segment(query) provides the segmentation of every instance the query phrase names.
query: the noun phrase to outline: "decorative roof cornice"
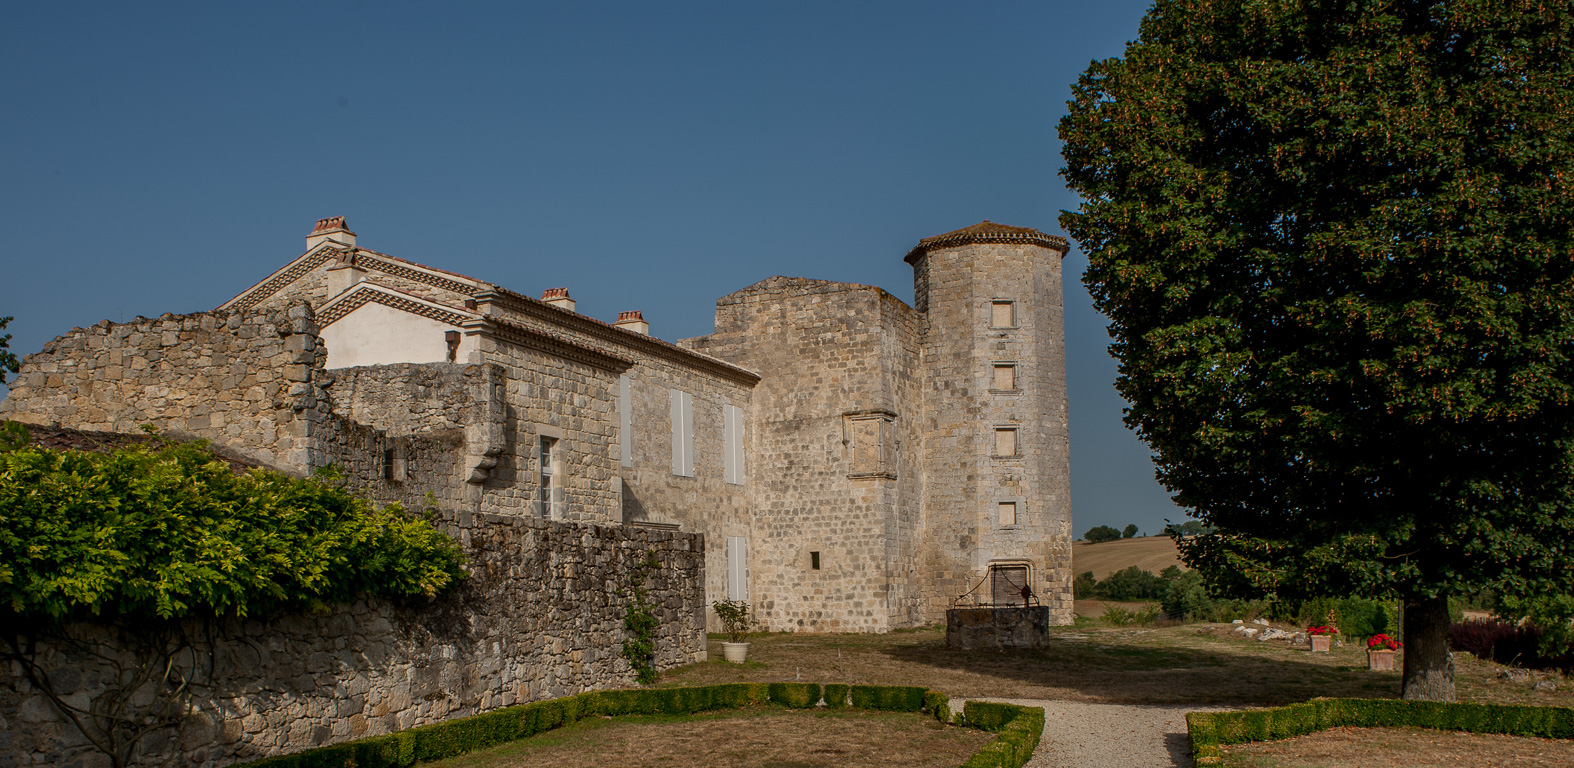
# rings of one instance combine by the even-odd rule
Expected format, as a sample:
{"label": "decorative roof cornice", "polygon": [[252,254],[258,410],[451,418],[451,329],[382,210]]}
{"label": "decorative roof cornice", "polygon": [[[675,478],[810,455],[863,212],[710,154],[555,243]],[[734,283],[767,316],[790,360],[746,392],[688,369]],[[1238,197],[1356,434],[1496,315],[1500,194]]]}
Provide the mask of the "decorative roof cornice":
{"label": "decorative roof cornice", "polygon": [[407,280],[428,285],[462,295],[471,296],[491,286],[484,281],[362,248],[348,247],[326,240],[219,307],[226,310],[242,310],[254,307],[330,260],[338,260],[344,264],[371,271],[377,271]]}
{"label": "decorative roof cornice", "polygon": [[463,325],[467,334],[475,334],[495,339],[510,344],[550,354],[558,357],[615,373],[621,373],[636,365],[633,360],[606,352],[558,335],[491,317],[479,317],[466,321]]}
{"label": "decorative roof cornice", "polygon": [[320,244],[273,273],[262,281],[219,306],[218,310],[243,310],[252,308],[331,259],[348,260],[351,256],[352,249],[343,248],[330,241]]}
{"label": "decorative roof cornice", "polygon": [[363,281],[326,303],[315,314],[321,328],[325,328],[368,303],[376,303],[455,326],[461,326],[464,322],[478,316],[473,312],[443,304],[379,284]]}
{"label": "decorative roof cornice", "polygon": [[1004,225],[986,220],[978,224],[921,240],[917,246],[908,253],[904,260],[911,265],[924,254],[934,250],[982,243],[999,244],[1022,244],[1035,245],[1059,251],[1063,258],[1069,251],[1069,242],[1063,237],[1047,234],[1033,228]]}
{"label": "decorative roof cornice", "polygon": [[375,270],[411,281],[433,286],[461,295],[472,296],[490,286],[485,282],[460,274],[442,270],[373,251],[358,249],[353,262],[354,266],[370,270]]}
{"label": "decorative roof cornice", "polygon": [[650,336],[623,329],[606,322],[557,307],[537,299],[500,288],[496,288],[476,294],[477,301],[494,301],[503,306],[546,322],[579,332],[603,342],[664,358],[682,365],[698,368],[718,376],[750,386],[757,384],[762,377],[757,373]]}

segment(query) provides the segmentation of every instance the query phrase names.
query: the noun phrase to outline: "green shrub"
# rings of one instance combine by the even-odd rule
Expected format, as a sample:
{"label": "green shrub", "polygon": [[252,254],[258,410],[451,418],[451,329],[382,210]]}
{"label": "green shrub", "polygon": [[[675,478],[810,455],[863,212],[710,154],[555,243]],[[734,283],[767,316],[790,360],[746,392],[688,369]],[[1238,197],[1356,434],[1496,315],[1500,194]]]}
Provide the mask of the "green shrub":
{"label": "green shrub", "polygon": [[815,706],[821,697],[821,689],[819,684],[811,683],[783,683],[769,683],[769,697],[770,701],[792,708],[805,708]]}
{"label": "green shrub", "polygon": [[1091,570],[1077,575],[1073,583],[1074,599],[1090,599],[1096,596],[1097,584],[1099,583]]}
{"label": "green shrub", "polygon": [[[456,755],[539,734],[593,715],[684,714],[715,709],[739,708],[768,701],[791,707],[812,707],[821,695],[821,685],[810,683],[743,683],[683,688],[598,691],[518,706],[347,743],[247,763],[250,768],[407,768],[415,764]],[[999,734],[996,739],[963,764],[970,768],[1018,768],[1029,761],[1044,725],[1043,709],[1012,705],[969,701],[956,722]],[[824,686],[828,707],[845,706],[849,699],[860,708],[896,711],[930,711],[943,722],[949,720],[949,699],[943,693],[907,686],[853,686],[833,684]]]}
{"label": "green shrub", "polygon": [[823,696],[828,708],[835,709],[847,708],[849,701],[850,686],[845,684],[828,684],[824,686]]}
{"label": "green shrub", "polygon": [[1100,525],[1091,529],[1085,534],[1083,538],[1090,543],[1094,544],[1118,540],[1121,538],[1121,532],[1115,528],[1105,525]]}
{"label": "green shrub", "polygon": [[923,710],[925,688],[913,686],[868,686],[856,685],[851,687],[851,700],[854,707],[862,709],[894,711],[919,711]]}
{"label": "green shrub", "polygon": [[1159,590],[1161,582],[1157,576],[1136,566],[1130,566],[1112,574],[1099,582],[1096,591],[1099,597],[1103,599],[1119,601],[1131,601],[1156,598],[1160,596]]}
{"label": "green shrub", "polygon": [[107,453],[51,450],[31,445],[0,453],[0,616],[10,623],[42,623],[107,614],[125,617],[254,616],[322,608],[366,596],[434,596],[464,576],[459,545],[426,520],[406,514],[397,504],[380,509],[344,489],[342,478],[330,469],[306,480],[260,469],[239,475],[196,442],[132,446]]}
{"label": "green shrub", "polygon": [[1310,702],[1263,710],[1209,713],[1188,713],[1187,720],[1194,758],[1199,765],[1217,762],[1221,755],[1220,745],[1291,738],[1335,727],[1409,727],[1560,739],[1574,738],[1574,708],[1387,700],[1345,699],[1315,699]]}
{"label": "green shrub", "polygon": [[924,693],[924,709],[941,722],[945,723],[952,721],[948,695],[941,692],[931,690]]}
{"label": "green shrub", "polygon": [[998,731],[1017,717],[1022,707],[1010,704],[976,701],[968,701],[964,703],[963,716],[968,726],[992,732]]}
{"label": "green shrub", "polygon": [[962,719],[969,726],[999,733],[998,737],[963,764],[963,768],[1018,768],[1028,762],[1037,746],[1044,726],[1044,711],[1040,708],[985,702],[970,701],[965,704]]}
{"label": "green shrub", "polygon": [[1333,598],[1323,597],[1303,601],[1296,611],[1296,620],[1304,626],[1320,625],[1326,622],[1331,612],[1334,617],[1334,623],[1344,635],[1351,637],[1367,637],[1381,633],[1391,633],[1398,628],[1389,624],[1389,612],[1384,602],[1357,597]]}
{"label": "green shrub", "polygon": [[1180,620],[1199,620],[1204,618],[1213,607],[1213,603],[1200,572],[1192,570],[1180,573],[1167,584],[1164,594],[1161,598],[1161,607],[1168,617]]}

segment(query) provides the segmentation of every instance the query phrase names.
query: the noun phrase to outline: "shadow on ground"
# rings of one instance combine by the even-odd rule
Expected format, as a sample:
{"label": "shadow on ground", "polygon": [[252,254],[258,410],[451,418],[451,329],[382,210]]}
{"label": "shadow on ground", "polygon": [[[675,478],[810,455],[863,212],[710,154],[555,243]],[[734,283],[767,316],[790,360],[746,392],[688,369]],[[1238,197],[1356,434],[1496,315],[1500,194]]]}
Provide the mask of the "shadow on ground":
{"label": "shadow on ground", "polygon": [[814,682],[919,685],[947,692],[951,696],[1056,699],[1135,704],[1281,704],[1321,696],[1398,697],[1399,675],[1366,671],[1364,656],[1351,647],[1332,654],[1318,654],[1278,644],[1233,639],[1193,627],[1172,627],[1154,630],[1066,628],[1054,630],[1048,648],[1036,651],[962,651],[945,648],[943,630],[933,629],[877,635],[814,635],[766,634],[751,636],[751,663],[743,667],[715,660],[664,673],[661,684],[684,685],[745,681],[800,680]]}

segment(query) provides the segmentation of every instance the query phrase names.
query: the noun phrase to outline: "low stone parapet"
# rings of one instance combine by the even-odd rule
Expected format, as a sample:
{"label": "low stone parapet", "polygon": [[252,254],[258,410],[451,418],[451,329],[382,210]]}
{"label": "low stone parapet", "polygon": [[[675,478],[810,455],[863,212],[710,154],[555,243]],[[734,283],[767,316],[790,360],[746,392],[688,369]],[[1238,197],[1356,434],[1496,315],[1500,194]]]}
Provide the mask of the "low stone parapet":
{"label": "low stone parapet", "polygon": [[1049,622],[1049,608],[1045,606],[1025,607],[998,607],[956,608],[947,610],[947,624],[946,643],[949,648],[968,650],[975,649],[1038,649],[1046,645]]}

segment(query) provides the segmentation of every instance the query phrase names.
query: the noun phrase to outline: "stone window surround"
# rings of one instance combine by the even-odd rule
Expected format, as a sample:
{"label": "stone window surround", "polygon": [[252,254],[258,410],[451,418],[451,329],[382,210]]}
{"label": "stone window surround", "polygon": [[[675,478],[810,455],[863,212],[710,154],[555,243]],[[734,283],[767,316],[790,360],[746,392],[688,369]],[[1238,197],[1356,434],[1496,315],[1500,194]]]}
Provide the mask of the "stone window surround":
{"label": "stone window surround", "polygon": [[[1010,497],[1008,498],[997,498],[992,501],[993,509],[989,512],[992,517],[992,527],[997,529],[1010,530],[1016,530],[1024,527],[1023,521],[1026,511],[1025,499],[1020,497]],[[1000,522],[999,506],[1007,503],[1015,505],[1015,523],[1005,524]]]}
{"label": "stone window surround", "polygon": [[[1020,435],[1021,429],[1019,424],[999,424],[992,427],[991,432],[995,442],[990,447],[990,458],[1007,460],[1023,458],[1020,442]],[[996,453],[1000,437],[999,433],[1007,431],[1013,433],[1011,437],[1014,452],[1009,454]]]}
{"label": "stone window surround", "polygon": [[[1021,328],[1021,323],[1018,302],[1015,298],[1001,297],[992,297],[989,301],[988,327],[992,329],[1007,330]],[[1010,325],[996,325],[995,320],[996,307],[1002,304],[1010,305],[1008,310],[1011,314]]]}
{"label": "stone window surround", "polygon": [[[541,464],[541,438],[549,438],[553,440],[553,471],[554,485],[550,501],[551,509],[544,511],[537,507],[538,518],[549,520],[559,520],[562,509],[565,480],[563,469],[565,462],[563,458],[570,445],[564,436],[562,429],[548,424],[534,423],[530,424],[536,437],[532,440],[531,459],[539,484]],[[539,485],[535,491],[539,498]]]}
{"label": "stone window surround", "polygon": [[[1023,393],[1021,385],[1021,378],[1024,368],[1018,360],[993,360],[990,365],[990,387],[987,391],[991,394],[1000,395],[1019,395]],[[1012,375],[1014,388],[1010,389],[997,389],[993,388],[995,372],[994,368],[1009,366],[1013,369]]]}

